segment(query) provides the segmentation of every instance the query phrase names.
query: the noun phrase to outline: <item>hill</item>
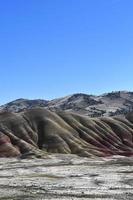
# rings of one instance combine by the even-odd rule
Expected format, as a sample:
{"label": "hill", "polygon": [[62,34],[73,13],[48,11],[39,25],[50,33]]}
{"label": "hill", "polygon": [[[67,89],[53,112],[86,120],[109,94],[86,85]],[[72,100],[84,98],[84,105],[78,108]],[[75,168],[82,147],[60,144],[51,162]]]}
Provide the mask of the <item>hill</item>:
{"label": "hill", "polygon": [[14,101],[8,103],[4,105],[0,106],[0,110],[3,111],[20,112],[28,109],[37,108],[39,107],[46,108],[52,111],[63,111],[74,112],[80,114],[86,115],[92,117],[106,116],[110,116],[123,115],[133,110],[133,92],[122,91],[118,91],[116,92],[112,92],[97,96],[93,95],[83,94],[82,93],[74,94],[61,98],[50,100],[51,101],[36,99],[37,100],[18,99]]}
{"label": "hill", "polygon": [[95,156],[105,156],[118,155],[129,156],[133,155],[133,113],[128,114],[126,117],[110,117],[90,118],[86,116],[81,115],[70,112],[52,112],[46,109],[40,108],[36,109],[33,109],[18,113],[4,112],[0,114],[0,157],[6,156],[11,157],[16,156],[23,157],[26,155],[33,155],[41,157],[42,155],[46,155],[48,153],[69,153],[76,154],[80,156],[94,157]]}

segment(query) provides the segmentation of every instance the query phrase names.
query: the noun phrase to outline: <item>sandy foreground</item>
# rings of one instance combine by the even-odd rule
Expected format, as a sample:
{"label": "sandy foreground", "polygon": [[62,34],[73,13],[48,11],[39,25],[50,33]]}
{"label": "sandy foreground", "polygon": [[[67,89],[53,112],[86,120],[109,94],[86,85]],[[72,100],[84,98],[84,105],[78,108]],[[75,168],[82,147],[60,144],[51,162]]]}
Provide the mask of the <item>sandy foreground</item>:
{"label": "sandy foreground", "polygon": [[83,158],[79,157],[75,155],[53,154],[49,158],[43,159],[27,159],[19,160],[21,159],[3,158],[0,159],[0,199],[17,200],[34,200],[49,199],[53,200],[57,199],[68,200],[85,200],[90,199],[101,200],[99,199],[110,200],[133,200],[133,158],[116,157],[100,159],[100,158],[95,159]]}

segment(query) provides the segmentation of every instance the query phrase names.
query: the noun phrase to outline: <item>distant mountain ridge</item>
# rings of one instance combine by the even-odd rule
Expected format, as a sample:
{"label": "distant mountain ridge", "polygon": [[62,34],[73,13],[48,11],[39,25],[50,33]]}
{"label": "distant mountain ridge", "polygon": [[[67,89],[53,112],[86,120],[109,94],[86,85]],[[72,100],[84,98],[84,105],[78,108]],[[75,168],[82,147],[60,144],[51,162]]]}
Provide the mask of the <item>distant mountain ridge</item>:
{"label": "distant mountain ridge", "polygon": [[94,95],[90,95],[81,93],[74,94],[60,98],[55,99],[51,100],[45,100],[37,99],[33,100],[23,99],[18,99],[14,101],[8,103],[4,105],[0,106],[0,111],[2,112],[6,110],[7,111],[16,112],[20,112],[28,109],[41,107],[46,108],[52,111],[63,111],[74,112],[92,117],[107,116],[111,116],[122,115],[127,113],[131,111],[133,111],[133,92],[127,91],[115,91],[117,92],[106,93],[98,96]]}

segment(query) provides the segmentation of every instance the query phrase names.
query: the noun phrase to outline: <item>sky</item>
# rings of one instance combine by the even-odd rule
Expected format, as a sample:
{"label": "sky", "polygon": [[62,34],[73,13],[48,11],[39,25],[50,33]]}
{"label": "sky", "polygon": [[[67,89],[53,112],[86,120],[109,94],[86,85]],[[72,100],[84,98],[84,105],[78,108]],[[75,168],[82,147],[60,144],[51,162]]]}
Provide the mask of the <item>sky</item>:
{"label": "sky", "polygon": [[0,105],[19,98],[34,99],[51,99],[60,97],[75,93],[85,93],[98,95],[107,92],[122,90],[128,90],[133,91],[133,4],[133,0],[18,0],[0,0]]}

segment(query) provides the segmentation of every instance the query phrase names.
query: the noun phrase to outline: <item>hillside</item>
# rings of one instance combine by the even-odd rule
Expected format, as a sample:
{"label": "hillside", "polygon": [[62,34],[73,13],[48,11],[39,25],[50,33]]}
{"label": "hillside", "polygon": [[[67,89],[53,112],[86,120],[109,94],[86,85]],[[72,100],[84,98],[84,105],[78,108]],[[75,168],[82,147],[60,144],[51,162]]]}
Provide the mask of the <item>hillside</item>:
{"label": "hillside", "polygon": [[0,156],[14,157],[15,156],[24,157],[24,155],[30,154],[39,157],[48,153],[58,153],[75,154],[80,156],[91,157],[98,156],[102,157],[114,155],[133,156],[133,113],[129,114],[125,117],[116,117],[112,118],[110,117],[92,118],[92,119],[86,116],[68,112],[52,112],[45,109],[40,108],[38,109],[34,109],[28,110],[24,112],[16,113],[4,112],[0,114]]}
{"label": "hillside", "polygon": [[46,108],[52,111],[65,111],[74,112],[92,117],[106,116],[110,116],[123,115],[133,110],[133,92],[121,91],[116,91],[118,92],[107,93],[99,96],[84,94],[80,93],[71,95],[61,98],[50,100],[51,101],[36,99],[37,100],[18,99],[4,105],[0,106],[0,110],[3,111],[7,111],[18,112],[29,109],[41,107]]}

